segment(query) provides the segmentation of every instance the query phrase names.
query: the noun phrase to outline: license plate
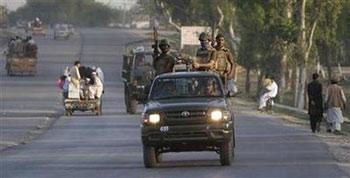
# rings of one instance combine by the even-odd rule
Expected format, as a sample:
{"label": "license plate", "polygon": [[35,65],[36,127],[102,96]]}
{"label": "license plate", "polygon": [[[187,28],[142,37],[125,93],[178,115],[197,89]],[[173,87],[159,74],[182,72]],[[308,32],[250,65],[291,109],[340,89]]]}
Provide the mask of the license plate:
{"label": "license plate", "polygon": [[168,132],[169,131],[169,127],[167,126],[161,126],[160,129],[161,132]]}

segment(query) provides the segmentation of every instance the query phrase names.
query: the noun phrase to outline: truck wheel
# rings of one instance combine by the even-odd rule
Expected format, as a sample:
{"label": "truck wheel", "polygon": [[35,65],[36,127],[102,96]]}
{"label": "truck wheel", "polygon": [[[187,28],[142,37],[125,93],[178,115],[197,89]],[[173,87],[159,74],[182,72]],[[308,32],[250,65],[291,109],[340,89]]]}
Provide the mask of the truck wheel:
{"label": "truck wheel", "polygon": [[159,163],[162,161],[162,153],[156,153],[156,162]]}
{"label": "truck wheel", "polygon": [[143,149],[143,154],[144,164],[146,168],[152,168],[156,166],[157,165],[156,152],[154,147],[148,146],[144,146]]}
{"label": "truck wheel", "polygon": [[73,112],[70,110],[65,110],[65,116],[71,116]]}
{"label": "truck wheel", "polygon": [[226,141],[221,145],[220,152],[220,162],[222,166],[229,166],[231,163],[232,155],[233,151],[231,150],[233,150],[232,145],[232,140],[228,141]]}
{"label": "truck wheel", "polygon": [[233,134],[232,147],[232,160],[234,160],[235,154],[236,141],[235,134],[235,129],[233,129]]}
{"label": "truck wheel", "polygon": [[127,114],[128,113],[130,113],[129,106],[129,94],[128,89],[124,84],[124,100]]}

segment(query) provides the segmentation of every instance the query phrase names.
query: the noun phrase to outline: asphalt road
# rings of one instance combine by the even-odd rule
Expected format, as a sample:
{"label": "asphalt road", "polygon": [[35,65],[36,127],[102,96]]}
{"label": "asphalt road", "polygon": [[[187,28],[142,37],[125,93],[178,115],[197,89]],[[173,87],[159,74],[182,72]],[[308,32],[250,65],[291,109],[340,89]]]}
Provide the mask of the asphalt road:
{"label": "asphalt road", "polygon": [[[73,117],[60,117],[47,132],[28,144],[17,146],[0,152],[0,178],[47,178],[62,177],[83,178],[106,177],[135,177],[170,178],[175,177],[194,178],[198,177],[202,178],[209,177],[222,178],[226,177],[245,178],[261,177],[268,178],[280,178],[284,177],[293,178],[345,178],[350,176],[341,170],[324,142],[307,130],[286,125],[277,119],[267,116],[260,116],[243,112],[244,108],[234,108],[240,114],[236,114],[236,126],[237,138],[236,157],[232,165],[227,167],[220,166],[218,154],[211,152],[170,153],[164,155],[164,160],[158,169],[145,169],[143,165],[142,148],[140,137],[140,115],[126,115],[123,98],[123,85],[120,77],[122,60],[122,44],[138,38],[135,34],[124,30],[102,29],[82,29],[84,47],[82,65],[97,65],[103,68],[106,82],[103,109],[103,116],[96,116],[90,112],[74,113]],[[40,46],[40,57],[39,74],[35,77],[7,77],[1,72],[1,93],[2,104],[1,108],[7,117],[21,119],[31,116],[37,118],[49,113],[61,113],[60,96],[53,82],[62,71],[64,67],[73,63],[75,53],[80,49],[79,38],[66,41],[54,41],[46,39],[37,39]]]}

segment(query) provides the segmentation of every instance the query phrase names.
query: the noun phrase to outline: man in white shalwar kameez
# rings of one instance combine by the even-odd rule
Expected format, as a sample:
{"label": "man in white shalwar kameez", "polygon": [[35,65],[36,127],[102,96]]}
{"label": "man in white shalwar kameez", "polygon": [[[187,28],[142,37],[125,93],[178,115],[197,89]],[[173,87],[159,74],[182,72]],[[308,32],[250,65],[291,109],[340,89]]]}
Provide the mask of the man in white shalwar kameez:
{"label": "man in white shalwar kameez", "polygon": [[325,99],[327,106],[327,132],[333,132],[337,134],[341,133],[341,125],[344,121],[344,119],[342,113],[342,109],[345,109],[346,98],[344,93],[342,89],[338,84],[339,81],[338,78],[335,78],[331,80],[331,85],[328,86]]}
{"label": "man in white shalwar kameez", "polygon": [[103,84],[100,78],[98,77],[96,72],[92,72],[92,80],[94,80],[94,83],[93,84],[89,86],[89,99],[100,99],[103,93]]}
{"label": "man in white shalwar kameez", "polygon": [[267,91],[260,97],[259,101],[259,105],[258,109],[259,111],[263,111],[263,110],[266,106],[267,101],[272,98],[275,98],[277,96],[278,92],[278,86],[276,82],[272,79],[269,78],[266,86],[264,90]]}

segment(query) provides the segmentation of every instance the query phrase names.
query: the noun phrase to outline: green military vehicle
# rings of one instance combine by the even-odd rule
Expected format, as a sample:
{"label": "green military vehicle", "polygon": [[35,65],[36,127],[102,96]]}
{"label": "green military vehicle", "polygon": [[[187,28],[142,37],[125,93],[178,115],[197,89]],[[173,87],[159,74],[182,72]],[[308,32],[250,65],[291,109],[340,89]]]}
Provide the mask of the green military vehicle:
{"label": "green military vehicle", "polygon": [[219,76],[217,74],[208,72],[177,72],[159,75],[153,81],[142,116],[141,132],[142,136],[144,164],[146,168],[156,167],[161,161],[162,154],[169,152],[200,151],[216,151],[220,156],[220,161],[221,165],[230,165],[234,155],[235,138],[234,123],[234,116],[232,112],[229,100],[229,96],[224,93],[224,88]]}
{"label": "green military vehicle", "polygon": [[137,47],[129,51],[123,57],[123,62],[122,77],[124,85],[124,97],[126,108],[127,113],[134,114],[137,112],[137,105],[140,103],[144,103],[144,99],[147,94],[146,90],[150,85],[154,77],[155,73],[153,67],[153,56],[152,58],[153,52],[150,50],[146,50],[142,47]]}

